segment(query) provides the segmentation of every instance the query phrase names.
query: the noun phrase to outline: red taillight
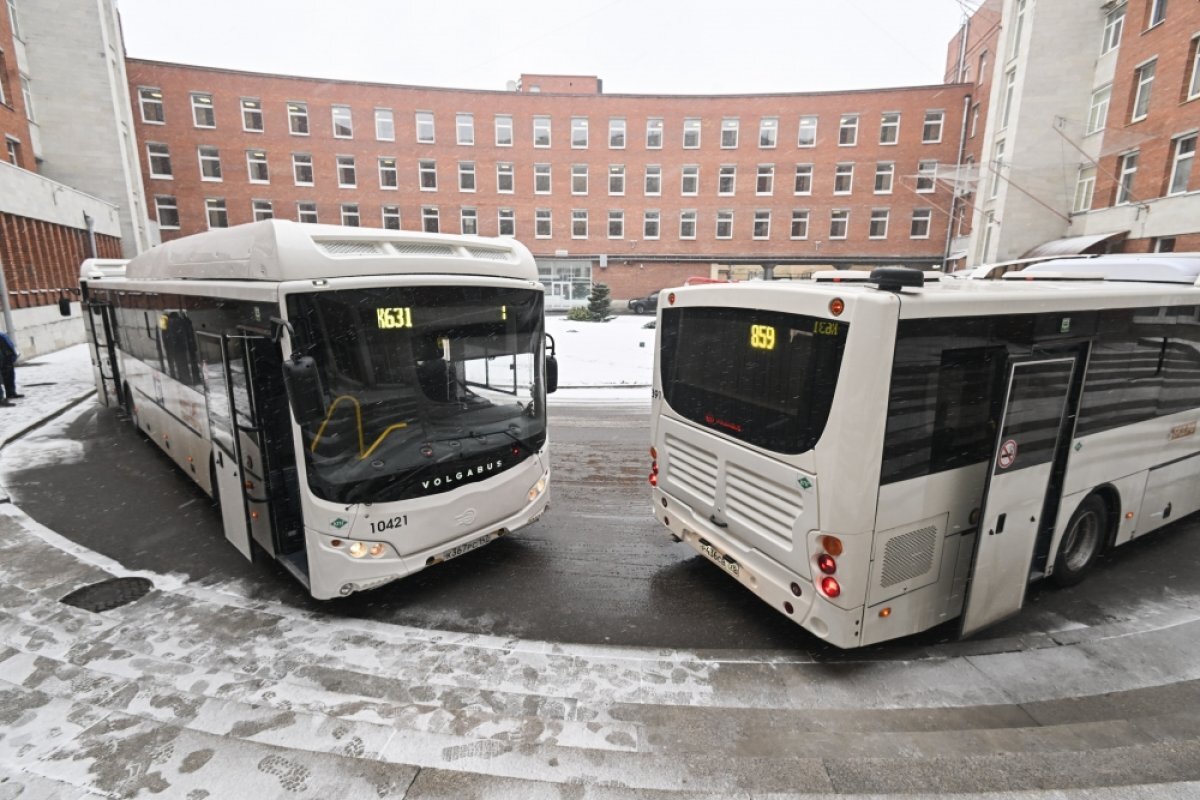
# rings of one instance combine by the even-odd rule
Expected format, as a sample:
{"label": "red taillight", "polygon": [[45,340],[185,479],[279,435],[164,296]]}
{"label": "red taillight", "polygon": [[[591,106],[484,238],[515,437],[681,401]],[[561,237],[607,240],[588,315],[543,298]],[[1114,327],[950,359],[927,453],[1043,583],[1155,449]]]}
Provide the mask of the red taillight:
{"label": "red taillight", "polygon": [[514,444],[511,448],[511,452],[513,456],[519,456],[521,452],[521,448]]}
{"label": "red taillight", "polygon": [[659,471],[659,469],[656,461],[652,461],[651,470],[652,474],[657,475]]}
{"label": "red taillight", "polygon": [[824,578],[821,582],[821,587],[822,591],[827,597],[834,598],[838,597],[842,591],[839,583],[836,578],[830,576]]}
{"label": "red taillight", "polygon": [[657,459],[657,452],[656,448],[652,446],[649,451],[649,452],[653,461]]}
{"label": "red taillight", "polygon": [[817,559],[817,565],[819,570],[827,575],[831,575],[836,572],[837,566],[835,559],[830,555],[826,553],[821,553]]}
{"label": "red taillight", "polygon": [[670,292],[668,296],[668,300],[669,304],[673,305],[676,300],[676,296],[674,292]]}
{"label": "red taillight", "polygon": [[657,474],[652,472],[648,477],[649,484],[653,487],[657,486],[658,479]]}
{"label": "red taillight", "polygon": [[840,316],[843,312],[845,308],[845,302],[840,298],[835,298],[829,302],[829,311],[835,316]]}

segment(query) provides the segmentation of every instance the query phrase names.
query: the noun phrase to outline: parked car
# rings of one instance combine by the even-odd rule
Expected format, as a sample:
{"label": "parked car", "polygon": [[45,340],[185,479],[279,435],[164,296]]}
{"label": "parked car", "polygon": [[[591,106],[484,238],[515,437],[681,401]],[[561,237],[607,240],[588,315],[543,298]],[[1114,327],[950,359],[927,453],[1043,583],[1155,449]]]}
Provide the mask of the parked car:
{"label": "parked car", "polygon": [[659,292],[656,291],[643,298],[635,298],[628,301],[627,305],[630,310],[637,314],[641,314],[647,312],[655,312],[657,308]]}

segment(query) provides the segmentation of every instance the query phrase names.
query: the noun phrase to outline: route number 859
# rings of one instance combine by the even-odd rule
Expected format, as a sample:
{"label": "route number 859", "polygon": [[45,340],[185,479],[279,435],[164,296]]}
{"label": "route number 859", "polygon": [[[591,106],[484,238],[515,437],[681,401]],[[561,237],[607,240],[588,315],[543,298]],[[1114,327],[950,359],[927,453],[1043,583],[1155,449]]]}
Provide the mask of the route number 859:
{"label": "route number 859", "polygon": [[762,325],[752,325],[750,330],[751,334],[750,341],[751,348],[766,350],[773,350],[776,342],[776,332],[774,326]]}

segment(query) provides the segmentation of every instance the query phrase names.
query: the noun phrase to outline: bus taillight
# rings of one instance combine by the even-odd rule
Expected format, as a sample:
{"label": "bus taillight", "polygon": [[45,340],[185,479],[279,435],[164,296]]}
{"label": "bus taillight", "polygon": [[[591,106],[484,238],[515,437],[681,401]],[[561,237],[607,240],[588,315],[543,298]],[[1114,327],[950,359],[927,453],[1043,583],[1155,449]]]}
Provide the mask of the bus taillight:
{"label": "bus taillight", "polygon": [[835,316],[839,316],[843,313],[845,306],[844,301],[840,298],[835,298],[829,302],[829,311]]}
{"label": "bus taillight", "polygon": [[831,576],[827,576],[822,580],[820,585],[823,593],[830,598],[835,598],[839,596],[841,592],[841,588],[837,579]]}
{"label": "bus taillight", "polygon": [[835,559],[829,553],[821,553],[817,559],[817,566],[820,571],[828,575],[832,575],[836,572],[837,566]]}
{"label": "bus taillight", "polygon": [[821,539],[821,544],[826,551],[832,556],[837,557],[842,555],[843,551],[843,545],[840,539],[834,536],[825,535]]}

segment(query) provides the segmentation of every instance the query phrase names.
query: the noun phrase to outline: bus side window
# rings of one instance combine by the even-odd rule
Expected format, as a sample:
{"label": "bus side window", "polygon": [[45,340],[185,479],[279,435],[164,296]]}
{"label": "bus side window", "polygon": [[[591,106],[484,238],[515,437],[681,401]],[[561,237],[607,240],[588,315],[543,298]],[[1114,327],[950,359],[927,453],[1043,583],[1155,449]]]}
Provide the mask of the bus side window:
{"label": "bus side window", "polygon": [[934,431],[932,439],[930,472],[937,472],[988,460],[991,456],[1001,411],[1008,353],[1006,348],[998,346],[944,351],[938,373],[938,389]]}
{"label": "bus side window", "polygon": [[1098,329],[1089,361],[1077,430],[1079,436],[1095,433],[1153,418],[1157,414],[1162,386],[1166,324],[1159,315],[1160,308],[1101,311]]}

